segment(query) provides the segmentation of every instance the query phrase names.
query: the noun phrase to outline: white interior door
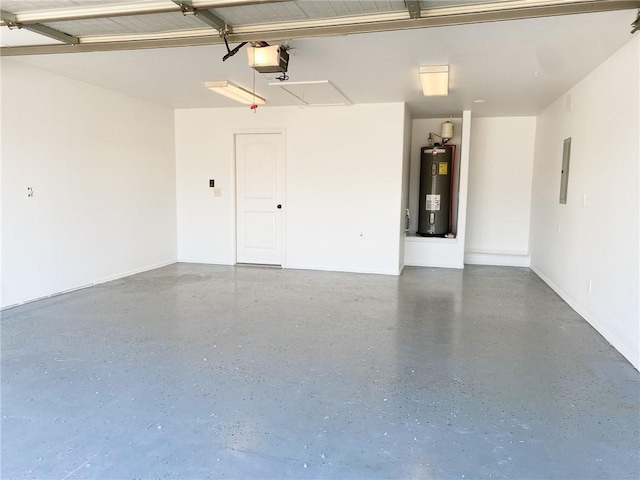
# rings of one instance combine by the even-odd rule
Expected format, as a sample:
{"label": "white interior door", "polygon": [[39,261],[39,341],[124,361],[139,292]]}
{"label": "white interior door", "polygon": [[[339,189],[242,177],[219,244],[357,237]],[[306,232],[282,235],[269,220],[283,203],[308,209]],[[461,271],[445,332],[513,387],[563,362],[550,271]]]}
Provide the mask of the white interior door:
{"label": "white interior door", "polygon": [[284,181],[285,177],[284,148],[284,134],[239,134],[235,136],[236,142],[237,244],[237,263],[282,265],[284,248]]}

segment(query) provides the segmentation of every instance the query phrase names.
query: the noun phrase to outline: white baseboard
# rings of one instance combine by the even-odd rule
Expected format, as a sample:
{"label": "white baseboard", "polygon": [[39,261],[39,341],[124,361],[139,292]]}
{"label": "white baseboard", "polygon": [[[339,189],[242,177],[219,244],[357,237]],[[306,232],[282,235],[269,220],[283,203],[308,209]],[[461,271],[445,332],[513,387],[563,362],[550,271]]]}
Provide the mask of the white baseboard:
{"label": "white baseboard", "polygon": [[196,264],[215,265],[231,266],[235,265],[235,262],[208,259],[186,258],[180,258],[176,261],[179,263],[192,263]]}
{"label": "white baseboard", "polygon": [[100,278],[93,281],[93,285],[96,285],[123,278],[134,275],[166,266],[176,263],[178,261],[175,259],[163,261],[156,264],[150,265],[136,269],[131,270]]}
{"label": "white baseboard", "polygon": [[94,286],[100,284],[134,275],[159,268],[176,263],[176,260],[171,260],[162,262],[110,276],[98,279],[89,284],[80,285],[72,288],[54,292],[46,295],[2,307],[0,311],[8,310],[12,308],[46,299],[57,296],[62,295]]}
{"label": "white baseboard", "polygon": [[95,284],[86,284],[67,289],[68,290],[59,291],[46,295],[27,300],[13,304],[2,307],[0,311],[3,311],[20,306],[36,302],[42,300],[57,296],[62,295],[87,288],[91,287]]}
{"label": "white baseboard", "polygon": [[[399,276],[402,272],[404,265],[396,270],[392,271],[386,271],[371,269],[355,269],[323,265],[311,265],[289,264],[285,262],[282,266],[283,269],[319,271],[324,271],[350,273],[354,273],[377,274]],[[180,263],[189,263],[213,265],[234,266],[238,264],[221,261],[213,261],[209,259],[206,260],[190,258],[181,258],[177,261]]]}
{"label": "white baseboard", "polygon": [[464,264],[481,265],[504,266],[525,267],[529,267],[531,262],[530,255],[526,254],[496,253],[470,252],[465,252],[464,257]]}
{"label": "white baseboard", "polygon": [[572,298],[563,290],[544,274],[534,265],[530,265],[530,269],[535,273],[573,309],[581,316],[623,356],[640,372],[640,352],[635,352],[626,345],[597,319],[589,313],[577,302]]}
{"label": "white baseboard", "polygon": [[326,266],[327,265],[302,265],[288,264],[283,266],[283,268],[290,269],[304,270],[323,271],[350,273],[355,273],[374,274],[385,275],[400,276],[400,270],[398,269],[391,271],[368,269],[350,268]]}

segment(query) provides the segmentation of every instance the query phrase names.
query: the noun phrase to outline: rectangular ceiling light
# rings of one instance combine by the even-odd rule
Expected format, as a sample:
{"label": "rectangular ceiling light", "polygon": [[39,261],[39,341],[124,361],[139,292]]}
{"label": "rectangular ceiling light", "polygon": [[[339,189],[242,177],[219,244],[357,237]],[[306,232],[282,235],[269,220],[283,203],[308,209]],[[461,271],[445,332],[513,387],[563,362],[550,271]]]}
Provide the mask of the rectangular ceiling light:
{"label": "rectangular ceiling light", "polygon": [[210,82],[205,82],[205,87],[217,93],[225,96],[241,103],[249,105],[263,105],[267,102],[264,98],[257,95],[248,90],[247,90],[228,81],[214,81]]}
{"label": "rectangular ceiling light", "polygon": [[449,65],[442,65],[440,66],[430,66],[420,67],[419,71],[422,88],[424,96],[448,96]]}

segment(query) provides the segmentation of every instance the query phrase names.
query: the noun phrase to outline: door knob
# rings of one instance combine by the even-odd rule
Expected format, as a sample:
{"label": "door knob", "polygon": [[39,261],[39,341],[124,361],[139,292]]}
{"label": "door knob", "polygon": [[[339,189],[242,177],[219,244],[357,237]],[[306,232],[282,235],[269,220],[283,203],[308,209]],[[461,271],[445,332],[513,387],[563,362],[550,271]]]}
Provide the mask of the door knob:
{"label": "door knob", "polygon": [[281,209],[282,207],[281,203],[280,205],[279,203],[277,206],[278,209]]}

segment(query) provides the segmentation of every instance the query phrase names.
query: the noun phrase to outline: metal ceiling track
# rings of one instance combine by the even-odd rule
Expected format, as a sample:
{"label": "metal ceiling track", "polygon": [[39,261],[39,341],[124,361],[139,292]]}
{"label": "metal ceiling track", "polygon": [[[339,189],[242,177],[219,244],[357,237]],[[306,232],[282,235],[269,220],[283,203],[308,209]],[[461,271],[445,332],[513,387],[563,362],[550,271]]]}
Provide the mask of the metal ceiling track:
{"label": "metal ceiling track", "polygon": [[91,5],[73,8],[52,9],[13,13],[18,22],[24,25],[35,23],[44,23],[129,16],[177,12],[184,11],[183,6],[204,10],[283,2],[292,0],[196,0],[195,5],[193,0],[172,0],[168,1],[136,0],[127,2],[102,5]]}
{"label": "metal ceiling track", "polygon": [[[233,42],[271,41],[391,31],[409,29],[449,26],[524,19],[640,8],[640,0],[591,0],[565,2],[555,1],[543,2],[522,1],[485,4],[477,4],[463,8],[440,8],[421,10],[419,18],[409,18],[409,12],[405,11],[400,16],[391,14],[373,15],[357,17],[340,17],[331,19],[279,24],[263,24],[248,26],[236,26],[227,36],[227,40]],[[129,36],[119,41],[102,37],[103,41],[97,41],[91,37],[81,38],[78,44],[7,47],[0,48],[0,56],[8,56],[143,49],[189,46],[216,45],[224,43],[224,39],[217,31],[214,35],[209,29],[185,32],[172,32],[171,36]]]}
{"label": "metal ceiling track", "polygon": [[221,33],[229,33],[231,29],[227,22],[207,9],[195,8],[191,0],[172,0],[175,4],[179,6],[184,16],[185,15],[194,15],[194,16],[208,25],[216,29]]}
{"label": "metal ceiling track", "polygon": [[12,13],[0,10],[0,18],[7,27],[11,29],[19,29],[23,28],[30,31],[49,37],[67,44],[71,44],[72,45],[81,43],[79,37],[68,34],[39,23],[33,23],[26,25],[20,22],[20,20]]}

